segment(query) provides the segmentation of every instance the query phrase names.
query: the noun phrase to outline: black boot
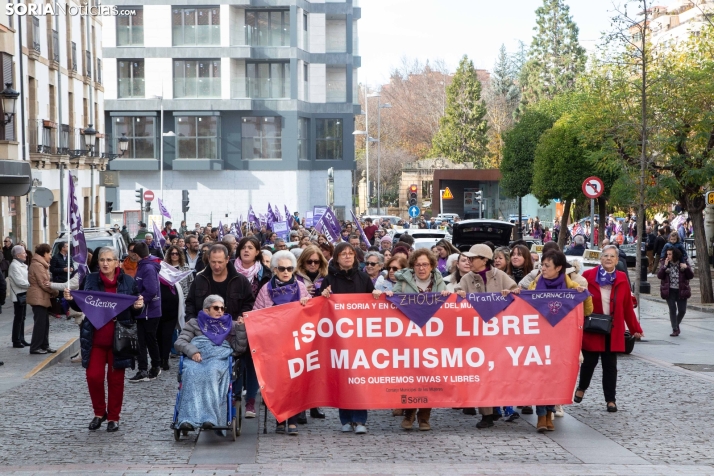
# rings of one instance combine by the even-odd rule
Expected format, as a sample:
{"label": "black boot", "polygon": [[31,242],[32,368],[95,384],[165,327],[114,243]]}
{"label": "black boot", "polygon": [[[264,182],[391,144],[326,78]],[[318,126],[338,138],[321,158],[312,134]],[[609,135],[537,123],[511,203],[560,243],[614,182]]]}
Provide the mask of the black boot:
{"label": "black boot", "polygon": [[169,371],[170,369],[169,360],[167,359],[162,359],[161,364],[161,369],[164,371]]}
{"label": "black boot", "polygon": [[310,408],[310,415],[312,418],[323,419],[325,418],[325,415],[323,411],[318,407],[314,408]]}
{"label": "black boot", "polygon": [[306,411],[302,411],[298,414],[297,419],[297,423],[300,424],[307,424],[307,420]]}
{"label": "black boot", "polygon": [[476,424],[476,428],[481,429],[489,428],[494,426],[493,419],[493,415],[482,415],[482,418],[480,422]]}

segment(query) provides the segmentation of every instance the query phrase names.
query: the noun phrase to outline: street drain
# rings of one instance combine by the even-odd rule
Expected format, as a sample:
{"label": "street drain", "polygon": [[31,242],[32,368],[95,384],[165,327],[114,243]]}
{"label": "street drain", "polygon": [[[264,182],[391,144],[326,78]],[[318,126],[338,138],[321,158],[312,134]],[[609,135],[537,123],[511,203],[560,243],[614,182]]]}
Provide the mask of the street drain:
{"label": "street drain", "polygon": [[638,342],[639,343],[645,344],[662,345],[680,345],[673,342],[668,341],[664,340],[647,340],[643,339]]}
{"label": "street drain", "polygon": [[698,372],[714,372],[714,364],[689,364],[675,363],[674,365],[691,371]]}

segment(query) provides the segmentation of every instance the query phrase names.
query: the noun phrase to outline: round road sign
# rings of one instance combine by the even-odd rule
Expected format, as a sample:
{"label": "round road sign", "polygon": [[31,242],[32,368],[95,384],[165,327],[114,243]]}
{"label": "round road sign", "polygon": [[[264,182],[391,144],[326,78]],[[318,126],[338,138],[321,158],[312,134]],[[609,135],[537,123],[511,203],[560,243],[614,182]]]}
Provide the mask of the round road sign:
{"label": "round road sign", "polygon": [[409,216],[413,218],[415,218],[419,216],[420,212],[420,208],[417,206],[411,206],[408,211],[409,211]]}
{"label": "round road sign", "polygon": [[153,201],[154,197],[154,192],[150,190],[146,190],[144,193],[144,200],[147,201]]}
{"label": "round road sign", "polygon": [[590,199],[595,199],[601,196],[604,190],[604,183],[599,177],[591,176],[584,181],[582,185],[582,190],[586,197]]}
{"label": "round road sign", "polygon": [[33,195],[33,200],[34,206],[42,208],[50,207],[54,201],[54,196],[52,192],[48,189],[44,187],[39,187],[34,190]]}

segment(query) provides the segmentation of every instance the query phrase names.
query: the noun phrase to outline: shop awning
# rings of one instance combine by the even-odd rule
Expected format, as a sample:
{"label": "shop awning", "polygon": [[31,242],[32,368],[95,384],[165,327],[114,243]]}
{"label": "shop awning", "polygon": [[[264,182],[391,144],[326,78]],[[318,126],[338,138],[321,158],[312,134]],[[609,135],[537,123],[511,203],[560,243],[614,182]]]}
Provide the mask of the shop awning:
{"label": "shop awning", "polygon": [[29,193],[32,184],[31,167],[29,162],[9,160],[0,160],[0,196],[23,196]]}

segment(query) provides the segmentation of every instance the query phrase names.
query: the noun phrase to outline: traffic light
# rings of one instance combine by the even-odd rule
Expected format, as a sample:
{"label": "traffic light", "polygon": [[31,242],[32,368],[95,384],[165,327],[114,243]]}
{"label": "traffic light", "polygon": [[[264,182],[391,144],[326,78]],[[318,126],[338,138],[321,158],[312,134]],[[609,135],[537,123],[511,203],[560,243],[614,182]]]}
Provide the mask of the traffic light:
{"label": "traffic light", "polygon": [[140,209],[143,209],[143,197],[144,189],[142,188],[135,190],[136,202],[140,204]]}
{"label": "traffic light", "polygon": [[476,191],[478,192],[474,192],[473,198],[478,201],[482,201],[483,197],[483,192],[481,191]]}
{"label": "traffic light", "polygon": [[105,203],[105,212],[107,213],[111,213],[113,209],[113,202],[107,201]]}
{"label": "traffic light", "polygon": [[418,203],[418,196],[417,194],[418,188],[416,184],[412,184],[409,188],[408,195],[408,200],[409,206],[416,206]]}
{"label": "traffic light", "polygon": [[189,210],[189,191],[187,190],[182,190],[182,212],[186,214]]}
{"label": "traffic light", "polygon": [[151,202],[150,201],[146,201],[148,202],[145,202],[145,212],[150,213],[152,210],[151,206]]}

